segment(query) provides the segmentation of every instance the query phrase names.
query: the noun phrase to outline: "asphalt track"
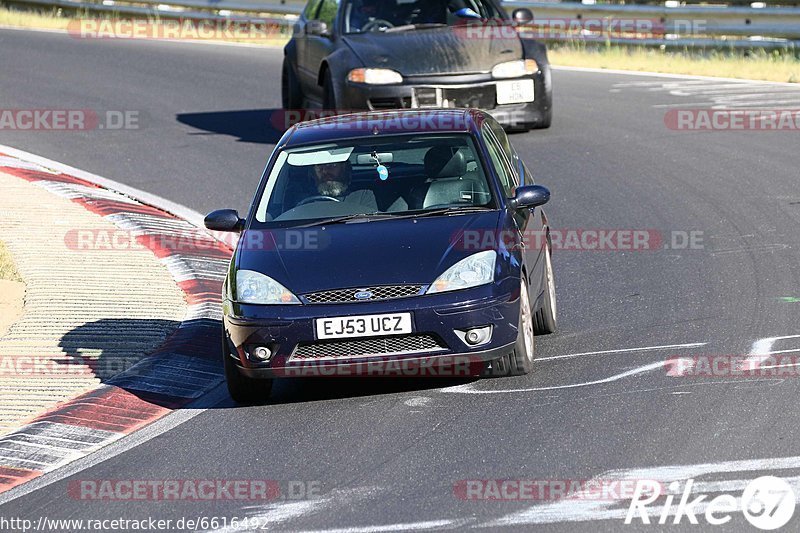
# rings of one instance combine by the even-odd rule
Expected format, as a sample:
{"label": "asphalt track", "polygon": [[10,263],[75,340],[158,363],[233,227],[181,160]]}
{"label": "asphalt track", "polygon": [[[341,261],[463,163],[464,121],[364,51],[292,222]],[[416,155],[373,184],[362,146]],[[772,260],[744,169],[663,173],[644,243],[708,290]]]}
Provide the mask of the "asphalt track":
{"label": "asphalt track", "polygon": [[[554,197],[547,210],[557,229],[650,229],[669,237],[672,232],[702,232],[702,248],[647,251],[559,251],[553,258],[558,284],[560,333],[537,339],[538,365],[529,377],[473,382],[316,380],[279,382],[271,405],[239,409],[226,399],[145,443],[0,506],[1,517],[106,518],[256,517],[271,530],[335,529],[349,531],[489,528],[577,531],[664,530],[664,526],[622,526],[626,507],[610,502],[463,501],[454,494],[454,484],[465,479],[588,480],[667,476],[671,472],[709,482],[709,491],[740,493],[746,481],[767,474],[796,480],[800,467],[798,379],[681,378],[668,376],[659,363],[672,356],[732,355],[800,349],[800,337],[758,343],[759,339],[800,335],[800,261],[797,132],[685,132],[668,130],[663,119],[668,108],[725,105],[798,108],[800,90],[587,72],[555,72],[555,121],[551,129],[512,136],[513,143]],[[0,141],[142,189],[203,212],[220,207],[246,209],[275,137],[263,127],[270,110],[279,106],[280,50],[158,42],[83,41],[59,34],[1,30],[0,39],[0,108],[138,110],[140,130],[72,132],[0,131]],[[84,501],[68,497],[68,481],[92,479],[256,479],[319,482],[322,498],[268,503],[233,501],[200,502]],[[723,527],[681,525],[673,530],[755,530],[739,514]],[[785,528],[798,530],[797,515]]]}

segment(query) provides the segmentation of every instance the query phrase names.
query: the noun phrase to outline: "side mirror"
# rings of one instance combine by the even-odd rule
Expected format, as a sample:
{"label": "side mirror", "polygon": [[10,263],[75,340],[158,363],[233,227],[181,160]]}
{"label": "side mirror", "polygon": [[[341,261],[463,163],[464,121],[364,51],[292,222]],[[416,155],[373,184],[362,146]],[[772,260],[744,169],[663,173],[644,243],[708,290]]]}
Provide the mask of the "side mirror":
{"label": "side mirror", "polygon": [[527,25],[533,22],[534,16],[531,10],[527,8],[518,8],[513,11],[512,16],[513,21],[517,25]]}
{"label": "side mirror", "polygon": [[515,209],[521,209],[539,207],[549,202],[551,193],[547,188],[539,185],[533,185],[518,187],[514,198],[510,199],[508,202],[511,207]]}
{"label": "side mirror", "polygon": [[204,224],[206,228],[213,231],[230,232],[240,232],[243,230],[245,221],[240,218],[236,210],[227,209],[210,212],[204,219]]}
{"label": "side mirror", "polygon": [[331,33],[327,23],[319,20],[311,20],[306,23],[305,29],[307,35],[326,37],[330,37]]}

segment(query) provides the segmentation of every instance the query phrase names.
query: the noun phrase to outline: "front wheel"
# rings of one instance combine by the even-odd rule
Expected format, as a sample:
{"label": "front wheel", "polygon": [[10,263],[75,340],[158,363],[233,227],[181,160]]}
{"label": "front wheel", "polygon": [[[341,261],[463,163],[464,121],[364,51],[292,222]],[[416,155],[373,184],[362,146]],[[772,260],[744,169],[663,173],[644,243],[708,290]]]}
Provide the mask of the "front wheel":
{"label": "front wheel", "polygon": [[230,395],[233,400],[240,404],[249,405],[265,403],[269,398],[271,394],[273,379],[255,379],[244,376],[239,371],[235,362],[231,356],[230,356],[225,336],[223,333],[223,347],[224,369],[227,387]]}
{"label": "front wheel", "polygon": [[487,377],[495,377],[518,376],[527,374],[532,370],[534,357],[534,337],[532,311],[526,279],[523,274],[520,284],[520,314],[517,340],[512,352],[491,362],[491,367],[487,372]]}
{"label": "front wheel", "polygon": [[541,308],[536,311],[534,322],[534,330],[536,335],[542,335],[554,333],[557,329],[557,315],[556,294],[554,276],[551,257],[550,246],[545,246],[545,261],[543,277],[543,281],[545,288],[543,303]]}

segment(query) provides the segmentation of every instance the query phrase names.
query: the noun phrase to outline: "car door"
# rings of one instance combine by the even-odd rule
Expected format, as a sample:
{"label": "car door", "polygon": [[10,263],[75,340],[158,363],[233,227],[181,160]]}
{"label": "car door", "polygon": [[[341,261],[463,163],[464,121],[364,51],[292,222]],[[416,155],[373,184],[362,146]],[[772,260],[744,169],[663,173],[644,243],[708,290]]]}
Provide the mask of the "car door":
{"label": "car door", "polygon": [[[483,133],[493,163],[500,177],[505,194],[507,198],[512,198],[515,194],[517,187],[525,184],[526,170],[513,149],[504,130],[496,121],[490,119],[485,121],[482,127]],[[540,266],[538,262],[542,251],[536,245],[542,235],[537,235],[534,213],[535,209],[521,209],[513,212],[512,218],[519,234],[522,259],[527,266],[527,270],[532,280],[541,279],[534,276]],[[538,296],[538,291],[530,294]],[[529,173],[527,173],[528,179],[531,179]],[[532,287],[535,291],[538,287]]]}
{"label": "car door", "polygon": [[[324,59],[334,51],[336,26],[340,0],[321,0],[319,7],[314,19],[310,23],[311,27],[316,27],[318,30],[306,31],[306,64],[308,68],[308,74],[307,83],[304,87],[306,94],[322,100],[323,88],[319,82],[318,76],[320,71],[320,67]],[[327,28],[327,32],[319,32],[320,23],[324,23]]]}
{"label": "car door", "polygon": [[309,83],[316,84],[316,77],[317,71],[312,68],[308,62],[308,45],[309,37],[308,32],[311,31],[311,26],[316,19],[322,0],[310,0],[306,6],[295,28],[295,71],[302,89],[307,94]]}

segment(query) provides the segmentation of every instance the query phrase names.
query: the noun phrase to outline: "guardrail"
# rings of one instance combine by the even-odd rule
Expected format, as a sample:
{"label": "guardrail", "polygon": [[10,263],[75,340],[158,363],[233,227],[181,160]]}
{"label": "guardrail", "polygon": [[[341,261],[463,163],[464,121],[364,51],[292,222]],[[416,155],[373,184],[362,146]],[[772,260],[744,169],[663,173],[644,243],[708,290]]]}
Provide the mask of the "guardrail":
{"label": "guardrail", "polygon": [[[534,12],[534,22],[525,29],[536,37],[549,42],[577,42],[589,45],[600,43],[647,46],[659,46],[663,48],[787,48],[800,50],[800,7],[752,7],[697,5],[682,5],[678,6],[634,4],[598,4],[570,2],[532,2],[516,0],[503,2],[505,9],[528,8]],[[60,8],[77,12],[114,14],[131,17],[227,21],[250,21],[275,25],[287,33],[306,4],[304,0],[265,1],[257,0],[104,0],[100,2],[81,0],[0,0],[1,4]],[[800,0],[778,0],[784,2],[800,4]]]}

